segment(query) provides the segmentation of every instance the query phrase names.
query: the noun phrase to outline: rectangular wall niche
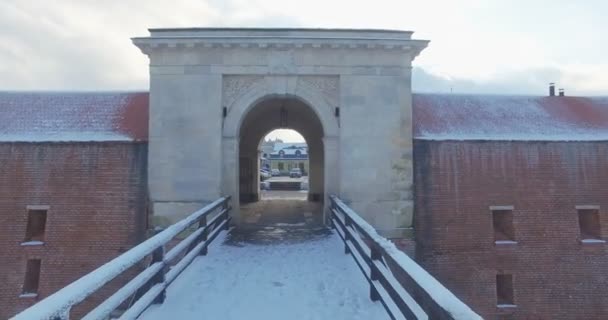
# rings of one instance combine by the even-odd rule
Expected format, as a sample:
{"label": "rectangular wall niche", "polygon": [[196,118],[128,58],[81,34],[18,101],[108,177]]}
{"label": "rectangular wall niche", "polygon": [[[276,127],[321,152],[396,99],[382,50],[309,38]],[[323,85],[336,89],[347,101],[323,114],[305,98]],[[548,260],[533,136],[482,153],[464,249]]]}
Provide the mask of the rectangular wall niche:
{"label": "rectangular wall niche", "polygon": [[34,207],[34,209],[28,207],[27,215],[27,226],[25,238],[25,242],[37,241],[44,242],[46,224],[47,216],[47,209],[43,209],[40,207]]}
{"label": "rectangular wall niche", "polygon": [[23,289],[22,291],[23,295],[30,295],[38,293],[40,274],[41,264],[41,259],[29,259],[27,261],[25,278],[24,279]]}
{"label": "rectangular wall niche", "polygon": [[497,306],[504,307],[515,306],[514,297],[513,282],[513,278],[511,274],[497,274],[496,277]]}
{"label": "rectangular wall niche", "polygon": [[579,225],[580,230],[581,240],[601,240],[601,230],[599,208],[583,207],[577,208]]}
{"label": "rectangular wall niche", "polygon": [[494,233],[494,239],[496,244],[511,243],[515,243],[515,232],[513,222],[513,208],[505,206],[503,207],[491,207],[492,216]]}

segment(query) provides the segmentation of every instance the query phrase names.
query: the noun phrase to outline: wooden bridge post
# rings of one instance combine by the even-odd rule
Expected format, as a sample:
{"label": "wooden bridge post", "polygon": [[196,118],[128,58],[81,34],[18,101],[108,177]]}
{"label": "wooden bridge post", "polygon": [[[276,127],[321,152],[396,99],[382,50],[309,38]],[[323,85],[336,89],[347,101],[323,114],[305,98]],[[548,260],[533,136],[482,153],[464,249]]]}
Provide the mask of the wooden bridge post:
{"label": "wooden bridge post", "polygon": [[335,212],[337,210],[335,201],[333,197],[330,197],[329,216],[329,221],[331,222],[331,226],[335,229],[338,230],[338,227],[335,222],[331,221],[334,219],[338,219]]}
{"label": "wooden bridge post", "polygon": [[[204,228],[204,230],[201,235],[199,239],[195,243],[199,243],[208,239],[209,230],[209,226],[207,224],[207,216],[203,216],[199,222],[199,228]],[[200,255],[207,255],[208,251],[208,245],[204,245],[200,252]]]}
{"label": "wooden bridge post", "polygon": [[[228,221],[230,218],[230,213],[229,215],[230,207],[229,205],[230,197],[226,197],[224,201],[222,206],[224,211],[224,215],[225,215],[224,219]],[[231,224],[227,223],[225,225],[225,229],[227,232],[230,228],[230,225]]]}
{"label": "wooden bridge post", "polygon": [[[150,283],[152,286],[156,284],[163,283],[165,280],[165,275],[167,271],[167,266],[163,266],[150,280]],[[158,262],[163,262],[165,254],[165,249],[164,244],[153,251],[152,256],[152,260],[151,264]],[[165,301],[166,295],[166,291],[164,288],[159,295],[153,300],[152,304],[161,304]],[[158,233],[163,230],[157,230],[157,234]]]}
{"label": "wooden bridge post", "polygon": [[352,222],[351,218],[346,213],[344,214],[345,220],[345,228],[344,233],[345,237],[344,241],[345,245],[345,254],[347,254],[351,253],[351,251],[348,245],[349,240],[350,241],[352,242],[352,238],[351,233],[349,229],[349,226],[351,226]]}
{"label": "wooden bridge post", "polygon": [[370,270],[370,297],[372,301],[377,301],[381,298],[378,291],[375,288],[373,282],[380,279],[380,272],[376,266],[375,262],[380,262],[382,258],[382,253],[374,242],[370,246],[371,251]]}

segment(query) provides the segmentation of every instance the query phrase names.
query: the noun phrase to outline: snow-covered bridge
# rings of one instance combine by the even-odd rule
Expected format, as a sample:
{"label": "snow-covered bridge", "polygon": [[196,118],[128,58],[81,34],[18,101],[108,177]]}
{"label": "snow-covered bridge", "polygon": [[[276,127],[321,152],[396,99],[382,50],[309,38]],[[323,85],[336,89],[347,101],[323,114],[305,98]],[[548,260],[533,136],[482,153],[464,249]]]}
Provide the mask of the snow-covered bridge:
{"label": "snow-covered bridge", "polygon": [[[312,228],[303,224],[281,223],[255,230],[230,229],[230,198],[221,198],[162,231],[144,242],[19,314],[13,319],[69,319],[73,308],[117,277],[128,276],[129,281],[86,314],[83,319],[229,319],[458,319],[482,319],[406,255],[385,239],[337,197],[331,197],[331,230],[323,226]],[[267,241],[269,234],[282,241]],[[174,240],[185,234],[182,241]],[[285,235],[277,238],[276,233]]]}
{"label": "snow-covered bridge", "polygon": [[340,239],[335,234],[325,235],[312,235],[308,241],[286,244],[266,245],[239,243],[231,243],[229,237],[224,244],[215,243],[207,256],[197,258],[168,289],[164,304],[153,305],[139,318],[148,320],[179,319],[353,319],[389,319],[381,304],[373,303],[368,297],[368,290],[362,274],[343,252]]}

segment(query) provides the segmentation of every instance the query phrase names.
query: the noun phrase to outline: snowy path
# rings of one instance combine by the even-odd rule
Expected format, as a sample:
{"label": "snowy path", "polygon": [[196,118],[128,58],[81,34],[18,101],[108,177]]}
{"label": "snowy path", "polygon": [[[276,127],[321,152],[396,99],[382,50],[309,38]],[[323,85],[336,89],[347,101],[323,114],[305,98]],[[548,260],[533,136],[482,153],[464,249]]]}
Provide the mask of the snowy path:
{"label": "snowy path", "polygon": [[380,302],[374,303],[369,299],[369,288],[365,279],[350,255],[344,255],[343,244],[337,235],[332,234],[328,236],[318,236],[308,241],[289,244],[259,245],[245,243],[212,245],[207,256],[197,258],[189,268],[169,287],[165,304],[152,306],[139,318],[146,320],[176,319],[275,320],[283,319],[298,320],[358,320],[380,320],[389,319]]}

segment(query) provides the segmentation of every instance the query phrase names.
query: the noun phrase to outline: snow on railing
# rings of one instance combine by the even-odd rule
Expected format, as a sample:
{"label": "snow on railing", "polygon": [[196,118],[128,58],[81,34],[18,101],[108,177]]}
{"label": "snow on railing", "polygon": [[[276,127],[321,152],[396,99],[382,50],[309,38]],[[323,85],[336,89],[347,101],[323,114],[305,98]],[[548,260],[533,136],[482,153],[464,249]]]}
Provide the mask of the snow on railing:
{"label": "snow on railing", "polygon": [[387,239],[379,235],[373,227],[365,221],[355,212],[335,196],[331,196],[331,223],[345,243],[345,253],[350,253],[370,284],[370,298],[374,301],[380,301],[388,312],[391,319],[433,319],[466,320],[484,320],[419,265]]}
{"label": "snow on railing", "polygon": [[[108,319],[111,313],[122,305],[131,297],[137,300],[120,316],[120,319],[135,319],[151,304],[164,302],[166,287],[199,255],[206,255],[208,246],[218,235],[223,230],[228,230],[230,218],[229,197],[224,197],[213,202],[180,221],[168,227],[152,237],[53,294],[13,317],[14,320],[65,320],[69,319],[71,308],[84,300],[102,287],[151,255],[151,264],[82,318],[87,320],[102,319]],[[171,240],[197,222],[197,229],[165,254],[165,247]]]}

